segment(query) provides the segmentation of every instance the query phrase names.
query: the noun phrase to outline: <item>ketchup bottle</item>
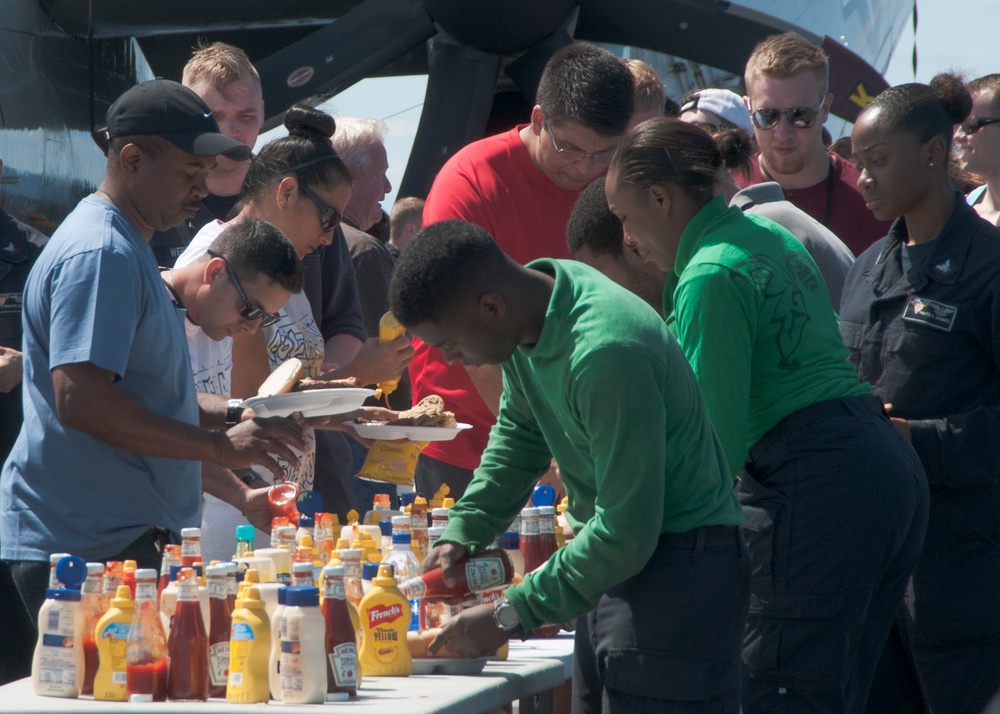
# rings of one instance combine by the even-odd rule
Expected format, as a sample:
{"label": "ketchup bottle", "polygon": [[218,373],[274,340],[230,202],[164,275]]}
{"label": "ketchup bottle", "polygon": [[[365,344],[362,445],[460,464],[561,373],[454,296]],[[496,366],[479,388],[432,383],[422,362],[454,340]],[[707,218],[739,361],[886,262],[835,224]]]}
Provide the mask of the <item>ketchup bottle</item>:
{"label": "ketchup bottle", "polygon": [[349,613],[344,580],[345,570],[344,565],[328,565],[323,569],[324,587],[324,598],[322,609],[326,627],[325,638],[325,648],[327,664],[327,701],[355,697],[357,693],[358,679],[358,659],[356,635]]}
{"label": "ketchup bottle", "polygon": [[185,566],[192,566],[196,563],[202,562],[201,537],[201,528],[183,528],[181,531],[181,564]]}
{"label": "ketchup bottle", "polygon": [[441,568],[435,568],[401,583],[399,587],[407,599],[432,598],[459,598],[472,593],[484,592],[500,588],[512,582],[514,574],[514,567],[508,555],[502,549],[488,549],[473,555],[465,555],[455,563],[456,577],[456,585],[449,587],[444,581]]}
{"label": "ketchup bottle", "polygon": [[126,643],[126,687],[130,703],[136,703],[166,700],[167,680],[167,652],[166,641],[160,619],[156,601],[156,588],[157,574],[154,569],[141,569],[136,571],[135,614]]}
{"label": "ketchup bottle", "polygon": [[81,615],[84,619],[82,645],[84,656],[84,675],[81,693],[85,695],[93,694],[94,679],[99,663],[97,645],[95,635],[97,623],[104,614],[102,590],[102,579],[106,566],[102,563],[86,563],[87,575],[81,587]]}
{"label": "ketchup bottle", "polygon": [[558,550],[558,545],[556,535],[556,523],[555,508],[551,506],[540,506],[538,509],[538,522],[542,561],[545,562]]}
{"label": "ketchup bottle", "polygon": [[167,646],[170,661],[167,697],[172,700],[206,701],[208,696],[208,638],[199,603],[196,574],[193,568],[185,567],[178,573],[178,596],[176,610]]}
{"label": "ketchup bottle", "polygon": [[538,509],[534,507],[528,507],[521,510],[520,550],[523,557],[525,573],[530,573],[546,561],[542,553],[542,548],[540,540],[538,516]]}
{"label": "ketchup bottle", "polygon": [[228,596],[228,567],[225,563],[207,567],[207,584],[210,606],[210,618],[208,648],[209,652],[209,682],[208,697],[225,697],[229,670],[231,612]]}

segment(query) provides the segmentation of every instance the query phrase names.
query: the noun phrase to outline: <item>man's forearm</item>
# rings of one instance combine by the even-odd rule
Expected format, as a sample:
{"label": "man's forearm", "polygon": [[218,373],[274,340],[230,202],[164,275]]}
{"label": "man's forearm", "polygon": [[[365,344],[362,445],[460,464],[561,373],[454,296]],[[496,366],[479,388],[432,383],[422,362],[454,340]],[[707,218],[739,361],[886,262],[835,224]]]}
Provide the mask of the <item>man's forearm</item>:
{"label": "man's forearm", "polygon": [[353,334],[336,334],[325,341],[325,362],[343,367],[349,364],[355,357],[364,342]]}

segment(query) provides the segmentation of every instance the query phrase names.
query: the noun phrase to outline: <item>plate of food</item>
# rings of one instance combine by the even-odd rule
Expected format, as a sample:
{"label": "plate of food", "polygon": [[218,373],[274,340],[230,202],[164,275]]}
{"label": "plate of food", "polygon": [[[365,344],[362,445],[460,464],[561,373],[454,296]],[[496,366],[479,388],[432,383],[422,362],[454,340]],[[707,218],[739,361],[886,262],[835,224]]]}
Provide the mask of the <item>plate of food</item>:
{"label": "plate of food", "polygon": [[[278,366],[259,388],[257,396],[244,400],[240,406],[253,409],[258,416],[267,417],[279,416],[286,417],[295,412],[300,412],[306,418],[350,413],[361,407],[364,401],[375,394],[374,390],[355,387],[353,381],[301,380],[303,366],[300,360],[293,358]],[[301,383],[304,391],[297,391]]]}
{"label": "plate of food", "polygon": [[475,675],[481,673],[490,658],[486,657],[471,659],[448,657],[436,657],[432,658],[413,658],[411,673],[417,675],[439,674],[444,675]]}
{"label": "plate of food", "polygon": [[437,395],[428,395],[412,408],[399,413],[399,417],[388,422],[360,420],[348,423],[361,438],[387,440],[407,439],[413,441],[444,441],[454,439],[461,431],[472,428],[471,425],[457,422],[454,413],[445,410],[443,399]]}

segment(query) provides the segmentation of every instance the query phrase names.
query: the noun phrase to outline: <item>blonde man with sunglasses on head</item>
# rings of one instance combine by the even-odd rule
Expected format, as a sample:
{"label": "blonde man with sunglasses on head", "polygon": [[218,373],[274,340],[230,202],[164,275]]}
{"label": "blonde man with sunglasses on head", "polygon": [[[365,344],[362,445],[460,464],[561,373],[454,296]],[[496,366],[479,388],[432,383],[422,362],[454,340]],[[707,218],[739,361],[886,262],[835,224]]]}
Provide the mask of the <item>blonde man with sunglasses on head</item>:
{"label": "blonde man with sunglasses on head", "polygon": [[793,32],[769,37],[756,46],[747,63],[745,73],[747,95],[744,99],[750,114],[759,150],[749,180],[740,183],[740,187],[773,180],[782,187],[786,199],[830,229],[857,255],[888,232],[888,223],[876,220],[868,209],[857,187],[858,173],[853,165],[827,150],[822,141],[823,124],[829,116],[833,95],[829,93],[829,62],[823,50]]}

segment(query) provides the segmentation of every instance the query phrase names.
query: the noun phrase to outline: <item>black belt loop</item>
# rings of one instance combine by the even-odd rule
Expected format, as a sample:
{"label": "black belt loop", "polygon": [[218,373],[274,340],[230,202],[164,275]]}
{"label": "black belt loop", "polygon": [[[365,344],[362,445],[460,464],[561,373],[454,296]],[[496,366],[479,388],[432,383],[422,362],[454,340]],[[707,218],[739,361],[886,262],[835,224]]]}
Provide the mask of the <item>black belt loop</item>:
{"label": "black belt loop", "polygon": [[697,561],[700,560],[703,554],[707,537],[707,531],[705,527],[697,528],[695,547],[693,554],[693,560]]}

